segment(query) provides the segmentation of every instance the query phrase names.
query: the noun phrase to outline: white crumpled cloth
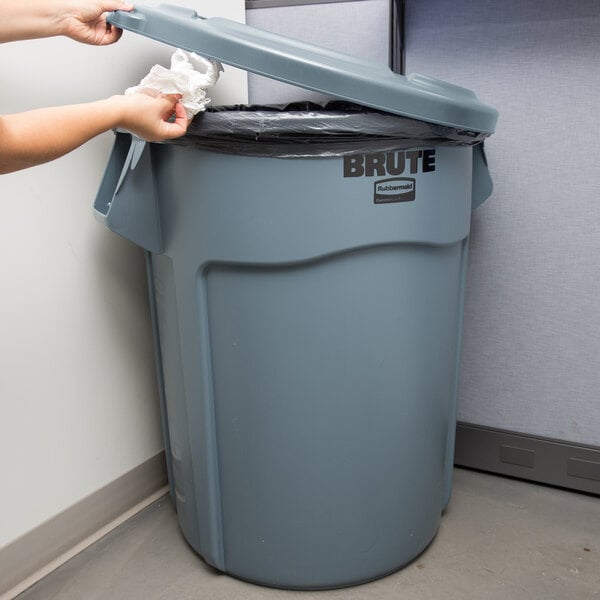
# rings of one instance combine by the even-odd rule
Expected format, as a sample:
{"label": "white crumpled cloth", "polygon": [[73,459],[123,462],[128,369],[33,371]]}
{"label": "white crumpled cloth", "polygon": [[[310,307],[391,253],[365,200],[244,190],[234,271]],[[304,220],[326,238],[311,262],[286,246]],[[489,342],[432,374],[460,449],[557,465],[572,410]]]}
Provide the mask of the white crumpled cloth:
{"label": "white crumpled cloth", "polygon": [[139,85],[126,89],[125,94],[145,92],[168,94],[180,94],[182,97],[180,101],[186,110],[187,118],[190,119],[199,112],[204,110],[211,99],[206,95],[206,89],[214,85],[217,81],[223,69],[221,63],[200,56],[192,52],[186,52],[178,48],[171,58],[171,65],[169,69],[156,64],[141,81]]}

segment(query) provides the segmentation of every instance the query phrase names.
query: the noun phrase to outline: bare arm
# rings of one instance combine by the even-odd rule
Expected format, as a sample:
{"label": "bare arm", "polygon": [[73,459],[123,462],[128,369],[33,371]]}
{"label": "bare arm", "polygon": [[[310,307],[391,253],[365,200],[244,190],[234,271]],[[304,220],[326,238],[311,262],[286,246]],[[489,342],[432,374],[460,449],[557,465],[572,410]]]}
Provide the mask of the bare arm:
{"label": "bare arm", "polygon": [[120,38],[122,31],[106,23],[105,12],[116,10],[131,10],[134,6],[121,0],[1,0],[0,5],[2,15],[0,22],[0,43],[21,40],[63,35],[84,43],[99,45],[105,45],[115,42]]}
{"label": "bare arm", "polygon": [[[184,109],[177,96],[150,97],[141,93],[128,96],[115,96],[108,99],[90,103],[41,109],[0,117],[0,174],[8,173],[50,161],[70,152],[102,132],[118,127],[126,129],[148,141],[155,141],[177,137],[184,134],[188,125]],[[174,122],[167,122],[174,113],[176,118]]]}

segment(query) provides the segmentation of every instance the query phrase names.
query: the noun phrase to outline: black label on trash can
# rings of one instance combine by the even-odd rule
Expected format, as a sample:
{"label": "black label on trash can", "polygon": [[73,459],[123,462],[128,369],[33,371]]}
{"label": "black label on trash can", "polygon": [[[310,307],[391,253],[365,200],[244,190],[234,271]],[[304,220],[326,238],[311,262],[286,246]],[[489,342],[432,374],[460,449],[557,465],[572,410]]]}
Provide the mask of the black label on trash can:
{"label": "black label on trash can", "polygon": [[398,176],[404,174],[430,173],[436,171],[436,149],[431,149],[421,150],[400,151],[392,152],[381,152],[370,154],[355,154],[345,156],[343,162],[343,174],[344,178],[383,176]]}
{"label": "black label on trash can", "polygon": [[414,201],[416,196],[416,182],[414,178],[391,178],[380,180],[374,183],[374,204],[380,204],[393,203]]}

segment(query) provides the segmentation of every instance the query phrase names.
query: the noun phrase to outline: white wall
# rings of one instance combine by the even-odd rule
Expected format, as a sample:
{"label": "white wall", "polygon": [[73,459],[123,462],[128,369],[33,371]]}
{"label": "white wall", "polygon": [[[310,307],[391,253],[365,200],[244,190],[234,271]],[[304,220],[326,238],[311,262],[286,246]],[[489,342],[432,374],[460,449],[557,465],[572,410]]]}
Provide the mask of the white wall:
{"label": "white wall", "polygon": [[[162,448],[143,255],[139,249],[106,230],[93,218],[92,203],[109,154],[113,135],[109,132],[54,163],[0,177],[0,442],[0,547],[148,459]],[[126,32],[119,44],[105,48],[88,47],[62,38],[0,45],[0,115],[39,107],[89,101],[118,93],[138,81],[156,61],[166,64],[173,49]],[[226,67],[226,73],[211,96],[216,103],[246,102],[246,74]],[[244,17],[244,0],[177,1],[181,5],[194,6],[204,16],[220,15],[242,21]]]}

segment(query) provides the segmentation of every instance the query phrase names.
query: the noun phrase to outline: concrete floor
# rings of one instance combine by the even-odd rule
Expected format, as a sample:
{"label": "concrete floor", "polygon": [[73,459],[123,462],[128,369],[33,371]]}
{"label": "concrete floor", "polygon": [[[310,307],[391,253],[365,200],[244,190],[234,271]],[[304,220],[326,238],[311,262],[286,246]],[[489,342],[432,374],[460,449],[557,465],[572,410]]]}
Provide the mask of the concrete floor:
{"label": "concrete floor", "polygon": [[233,599],[372,600],[398,599],[423,600],[513,600],[600,600],[600,499],[495,476],[456,469],[453,497],[438,534],[424,554],[403,570],[378,581],[356,587],[324,592],[290,592],[265,588],[239,581],[211,569],[189,548],[178,530],[174,510],[166,497],[143,511],[19,596],[17,600],[229,600]]}

